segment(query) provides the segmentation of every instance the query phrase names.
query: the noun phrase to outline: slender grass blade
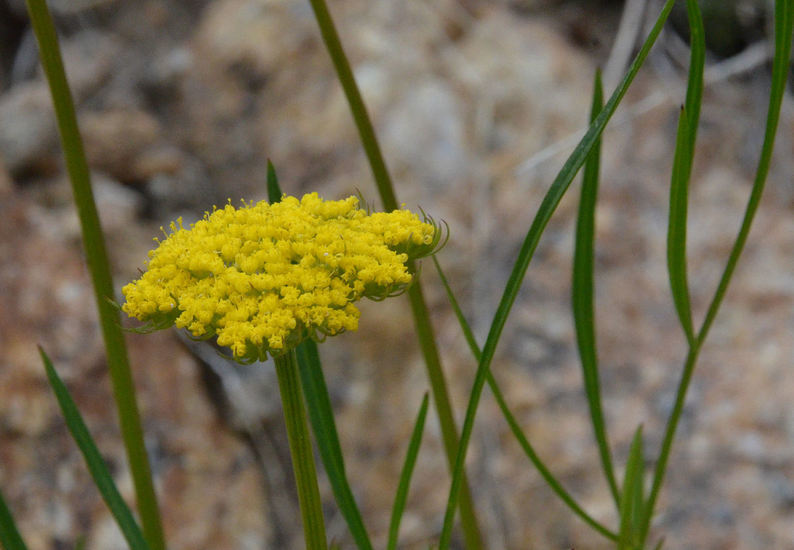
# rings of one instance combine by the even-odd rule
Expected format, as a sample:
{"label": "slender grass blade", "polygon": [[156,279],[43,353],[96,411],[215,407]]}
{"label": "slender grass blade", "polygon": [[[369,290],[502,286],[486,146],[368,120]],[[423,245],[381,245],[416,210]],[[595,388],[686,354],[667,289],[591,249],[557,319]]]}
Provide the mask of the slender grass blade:
{"label": "slender grass blade", "polygon": [[68,428],[83,455],[90,473],[99,491],[115,519],[124,537],[132,550],[148,550],[149,546],[145,540],[142,532],[128,507],[121,496],[106,465],[65,385],[57,374],[49,358],[41,347],[39,350],[49,382],[55,394]]}
{"label": "slender grass blade", "polygon": [[674,0],[667,0],[649,35],[625,77],[590,127],[555,179],[542,202],[524,241],[496,312],[481,357],[471,392],[460,440],[439,546],[443,550],[449,547],[454,514],[460,493],[466,454],[481,394],[499,339],[528,267],[541,236],[552,215],[567,189],[622,99],[647,56],[674,4]]}
{"label": "slender grass blade", "polygon": [[429,403],[429,395],[425,393],[412,433],[399,481],[390,522],[388,542],[387,550],[396,550],[398,541],[399,527],[405,507],[410,483],[420,447]]}
{"label": "slender grass blade", "polygon": [[642,499],[643,491],[643,473],[644,463],[643,456],[642,425],[636,431],[631,445],[625,472],[621,498],[620,515],[620,525],[618,550],[640,550],[641,548],[639,528],[644,504]]}
{"label": "slender grass blade", "polygon": [[696,0],[687,0],[687,9],[690,31],[690,63],[685,105],[680,114],[677,133],[671,183],[667,249],[668,272],[676,311],[690,347],[695,345],[695,337],[687,278],[686,240],[687,230],[688,191],[692,170],[696,139],[702,100],[705,57],[705,34],[700,9]]}
{"label": "slender grass blade", "polygon": [[687,278],[686,241],[688,200],[689,168],[691,161],[689,119],[684,108],[682,107],[679,116],[670,192],[667,244],[667,263],[669,280],[677,314],[690,346],[695,346],[695,340]]}
{"label": "slender grass blade", "polygon": [[0,545],[6,550],[27,550],[25,543],[17,528],[15,521],[3,497],[2,492],[0,492]]}
{"label": "slender grass blade", "polygon": [[[615,476],[602,408],[598,365],[594,307],[594,265],[595,209],[598,195],[601,140],[599,139],[595,143],[585,163],[576,230],[572,290],[572,301],[574,322],[582,368],[585,392],[589,407],[591,421],[599,451],[603,471],[615,503],[619,508],[619,493]],[[600,71],[596,71],[591,111],[591,123],[603,107],[603,90]]]}
{"label": "slender grass blade", "polygon": [[[700,7],[697,0],[686,0],[690,34],[690,62],[685,106],[685,110],[688,114],[689,144],[690,158],[694,156],[695,145],[700,115],[704,82],[703,76],[704,72],[706,47],[705,34]],[[687,178],[691,172],[691,161],[687,173]]]}

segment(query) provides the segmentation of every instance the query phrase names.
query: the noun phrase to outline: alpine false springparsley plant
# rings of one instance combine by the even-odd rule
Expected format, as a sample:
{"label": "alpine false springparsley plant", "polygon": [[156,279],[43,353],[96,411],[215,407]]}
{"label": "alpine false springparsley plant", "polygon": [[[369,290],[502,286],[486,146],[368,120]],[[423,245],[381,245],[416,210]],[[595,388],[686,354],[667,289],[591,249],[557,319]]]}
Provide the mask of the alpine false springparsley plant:
{"label": "alpine false springparsley plant", "polygon": [[432,254],[440,247],[443,232],[433,220],[402,209],[386,213],[370,213],[361,208],[357,196],[329,202],[312,192],[300,198],[285,196],[278,202],[243,203],[238,209],[230,204],[206,213],[203,218],[186,229],[179,218],[149,255],[147,269],[139,279],[122,288],[126,301],[121,309],[130,316],[144,322],[143,332],[176,326],[187,330],[195,338],[216,338],[219,346],[230,348],[233,358],[240,363],[260,362],[272,355],[276,366],[308,549],[327,549],[323,517],[300,382],[295,349],[306,338],[321,342],[325,337],[357,329],[360,312],[354,303],[363,298],[379,300],[402,293],[413,281],[412,261]]}

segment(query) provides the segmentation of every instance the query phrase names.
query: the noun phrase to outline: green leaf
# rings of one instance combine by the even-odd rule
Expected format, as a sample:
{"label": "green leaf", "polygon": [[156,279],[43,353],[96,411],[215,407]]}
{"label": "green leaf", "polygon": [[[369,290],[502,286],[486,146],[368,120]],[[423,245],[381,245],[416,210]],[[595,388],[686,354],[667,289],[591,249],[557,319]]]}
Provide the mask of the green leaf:
{"label": "green leaf", "polygon": [[18,530],[13,517],[3,498],[2,492],[0,492],[0,545],[6,550],[28,550]]}
{"label": "green leaf", "polygon": [[372,545],[348,481],[329,395],[316,343],[311,340],[306,340],[296,349],[302,386],[310,421],[319,453],[329,479],[337,503],[344,518],[359,549],[372,550]]}
{"label": "green leaf", "polygon": [[[687,8],[690,31],[690,63],[685,106],[685,110],[688,114],[689,142],[690,159],[694,156],[694,152],[701,107],[704,83],[703,79],[706,49],[704,28],[700,8],[697,0],[687,0]],[[687,173],[687,179],[691,171],[691,161]]]}
{"label": "green leaf", "polygon": [[642,432],[642,426],[639,426],[633,438],[626,467],[621,498],[620,515],[620,526],[618,546],[618,550],[641,550],[641,532],[642,516],[644,508],[643,495],[643,472],[644,466]]}
{"label": "green leaf", "polygon": [[690,64],[685,105],[680,114],[677,133],[671,183],[667,249],[668,272],[675,306],[681,325],[690,346],[695,345],[695,338],[687,278],[686,241],[687,227],[688,189],[692,170],[696,139],[702,100],[705,57],[705,36],[700,9],[696,0],[687,0],[687,8],[690,30]]}
{"label": "green leaf", "polygon": [[425,393],[414,427],[400,477],[394,503],[390,522],[388,542],[387,550],[396,550],[398,541],[399,527],[406,503],[410,483],[420,447],[429,403],[429,395]]}
{"label": "green leaf", "polygon": [[679,117],[670,193],[670,200],[667,245],[667,263],[669,280],[677,314],[690,346],[695,346],[695,340],[687,278],[686,244],[689,176],[688,170],[691,165],[690,137],[688,115],[682,106]]}
{"label": "green leaf", "polygon": [[[489,370],[487,381],[510,429],[529,459],[549,486],[566,505],[578,516],[595,530],[610,540],[617,540],[617,535],[601,524],[589,515],[562,486],[536,452],[526,437],[508,406],[501,390],[491,372]],[[450,302],[475,360],[480,361],[481,351],[478,344],[443,271],[437,259],[433,257],[435,265]]]}
{"label": "green leaf", "polygon": [[279,184],[278,178],[274,166],[268,158],[267,163],[267,183],[268,199],[271,204],[279,203],[282,200],[283,194]]}
{"label": "green leaf", "polygon": [[121,496],[104,461],[91,436],[79,412],[66,387],[57,374],[49,358],[40,346],[39,351],[42,358],[48,379],[57,399],[68,428],[82,453],[90,473],[99,491],[117,523],[124,537],[132,550],[148,550],[149,546],[145,540],[142,532],[128,507]]}
{"label": "green leaf", "polygon": [[[612,494],[615,504],[619,507],[619,495],[613,467],[601,402],[594,311],[594,265],[595,209],[597,200],[599,181],[600,150],[601,140],[597,139],[585,163],[582,188],[577,221],[572,288],[572,306],[579,353],[581,360],[585,392],[588,402],[591,420],[604,474]],[[603,107],[603,92],[600,71],[596,71],[591,112],[591,123],[596,117]]]}
{"label": "green leaf", "polygon": [[455,509],[460,495],[466,454],[483,387],[499,340],[510,311],[518,293],[525,274],[543,232],[557,206],[613,114],[650,51],[664,24],[676,0],[667,0],[655,24],[628,72],[603,109],[596,118],[555,179],[542,202],[524,241],[489,330],[470,395],[454,468],[452,481],[439,545],[442,550],[449,548]]}

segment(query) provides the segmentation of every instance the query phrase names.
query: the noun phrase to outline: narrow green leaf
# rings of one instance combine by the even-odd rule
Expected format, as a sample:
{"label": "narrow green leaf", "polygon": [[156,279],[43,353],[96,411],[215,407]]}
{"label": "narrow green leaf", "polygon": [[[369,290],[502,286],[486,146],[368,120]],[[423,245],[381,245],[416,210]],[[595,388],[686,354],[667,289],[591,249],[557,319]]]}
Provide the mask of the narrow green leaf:
{"label": "narrow green leaf", "polygon": [[[588,402],[591,421],[600,456],[603,471],[615,503],[619,508],[619,494],[611,456],[601,402],[594,310],[594,265],[595,209],[598,195],[601,140],[597,139],[585,163],[576,231],[572,288],[572,302],[578,349],[581,360],[585,392]],[[591,112],[591,123],[603,108],[603,91],[600,71],[596,71]]]}
{"label": "narrow green leaf", "polygon": [[472,388],[459,444],[439,547],[443,550],[449,548],[455,509],[460,493],[466,455],[480,398],[497,345],[511,308],[516,298],[525,274],[541,236],[552,215],[567,189],[622,99],[651,49],[667,18],[675,0],[667,0],[649,35],[625,77],[566,162],[544,198],[522,246],[490,328]]}
{"label": "narrow green leaf", "polygon": [[654,550],[662,550],[665,539],[666,538],[662,537],[654,548]]}
{"label": "narrow green leaf", "polygon": [[706,337],[724,297],[736,266],[746,243],[754,217],[760,203],[770,166],[779,119],[782,101],[788,79],[792,40],[792,21],[794,17],[794,0],[775,0],[775,52],[773,63],[771,91],[763,145],[753,185],[741,226],[719,284],[698,335],[698,341],[702,344]]}
{"label": "narrow green leaf", "polygon": [[[510,429],[530,461],[535,467],[555,494],[578,516],[595,530],[610,540],[617,541],[617,535],[590,516],[563,487],[539,456],[526,437],[508,406],[501,390],[490,370],[487,375],[487,382]],[[438,261],[434,258],[435,265],[450,302],[475,360],[480,361],[481,352],[469,324],[464,315],[444,273]]]}
{"label": "narrow green leaf", "polygon": [[687,278],[686,240],[687,228],[688,190],[692,168],[702,99],[705,56],[705,36],[700,9],[696,0],[687,0],[687,8],[690,31],[690,64],[685,105],[680,114],[677,133],[671,183],[667,249],[668,272],[675,306],[681,325],[690,346],[694,345],[695,338]]}
{"label": "narrow green leaf", "polygon": [[668,420],[655,469],[651,489],[645,509],[642,542],[647,537],[656,502],[664,477],[675,434],[683,409],[686,393],[693,375],[699,350],[706,338],[718,312],[746,242],[762,196],[770,166],[779,119],[781,106],[787,83],[791,53],[792,35],[794,28],[794,0],[775,0],[775,51],[772,70],[772,79],[764,139],[753,185],[740,228],[719,283],[697,335],[696,346],[689,351],[680,380],[673,409]]}
{"label": "narrow green leaf", "polygon": [[143,439],[143,433],[127,351],[118,311],[110,302],[114,296],[114,288],[103,234],[92,190],[89,170],[78,125],[71,93],[66,77],[54,24],[45,0],[25,0],[29,17],[39,48],[39,56],[50,89],[65,160],[80,224],[87,265],[91,276],[99,319],[107,354],[107,362],[124,445],[135,489],[137,505],[146,539],[154,550],[166,550],[165,540],[148,457]]}
{"label": "narrow green leaf", "polygon": [[618,546],[618,550],[637,550],[641,549],[638,528],[640,524],[644,504],[642,500],[643,488],[643,472],[644,464],[643,455],[642,426],[639,426],[634,435],[630,449],[624,479],[620,510],[620,526]]}
{"label": "narrow green leaf", "polygon": [[2,492],[0,492],[0,545],[6,550],[28,550],[18,530],[13,517],[3,498]]}
{"label": "narrow green leaf", "polygon": [[399,480],[397,493],[396,493],[390,522],[388,542],[387,550],[396,550],[398,541],[399,527],[406,503],[410,483],[420,447],[429,403],[429,395],[425,393],[414,427],[405,459]]}
{"label": "narrow green leaf", "polygon": [[464,337],[475,360],[479,361],[481,354],[481,350],[477,342],[472,330],[461,309],[454,293],[441,267],[436,254],[432,258],[440,279],[445,289],[447,296],[460,325],[463,332]]}
{"label": "narrow green leaf", "polygon": [[372,545],[348,481],[329,395],[316,343],[308,339],[297,348],[297,354],[300,376],[310,421],[319,453],[327,474],[338,506],[347,523],[358,549],[371,550]]}
{"label": "narrow green leaf", "polygon": [[48,379],[57,399],[68,428],[82,453],[90,473],[98,489],[116,521],[124,537],[132,550],[148,550],[149,546],[145,540],[142,532],[128,507],[121,496],[106,465],[65,385],[57,374],[49,358],[40,346],[39,351],[42,358]]}
{"label": "narrow green leaf", "polygon": [[688,171],[691,164],[690,135],[688,117],[683,106],[679,115],[678,126],[670,190],[667,244],[667,262],[669,279],[676,311],[690,347],[695,345],[695,339],[687,279],[686,243],[689,175]]}
{"label": "narrow green leaf", "polygon": [[[685,107],[688,116],[689,144],[690,159],[694,156],[695,145],[700,115],[704,82],[703,78],[706,52],[705,33],[700,8],[697,0],[686,0],[690,34],[690,62]],[[687,179],[691,172],[691,161],[687,171]]]}
{"label": "narrow green leaf", "polygon": [[295,350],[291,350],[286,353],[273,358],[275,365],[289,445],[294,477],[296,484],[302,520],[304,538],[307,550],[328,550],[322,504],[316,472],[314,455],[306,415],[305,401],[301,387],[298,362]]}
{"label": "narrow green leaf", "polygon": [[279,203],[282,199],[283,194],[279,184],[278,178],[274,166],[268,158],[267,163],[267,181],[268,201],[272,204]]}

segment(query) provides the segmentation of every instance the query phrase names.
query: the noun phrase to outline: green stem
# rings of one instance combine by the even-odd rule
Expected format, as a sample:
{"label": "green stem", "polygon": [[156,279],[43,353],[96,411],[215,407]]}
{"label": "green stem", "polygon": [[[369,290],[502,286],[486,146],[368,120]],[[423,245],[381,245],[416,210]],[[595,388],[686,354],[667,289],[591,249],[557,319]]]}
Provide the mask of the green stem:
{"label": "green stem", "polygon": [[320,497],[310,437],[299,376],[299,368],[295,351],[291,350],[288,354],[275,358],[275,366],[278,379],[285,421],[302,517],[307,550],[326,550],[327,546],[321,499]]}
{"label": "green stem", "polygon": [[385,209],[389,211],[397,209],[398,205],[391,179],[378,143],[374,129],[343,48],[330,13],[324,0],[309,0],[313,10],[323,39],[347,99],[376,183],[380,195]]}
{"label": "green stem", "polygon": [[[416,331],[427,368],[427,374],[435,402],[449,469],[453,471],[455,457],[458,451],[459,439],[448,392],[432,327],[421,287],[417,281],[413,284],[408,292],[416,327]],[[471,550],[483,548],[482,536],[478,524],[468,481],[464,473],[460,500],[461,524],[467,548]]]}
{"label": "green stem", "polygon": [[[399,207],[391,179],[378,143],[371,121],[325,0],[309,0],[313,10],[323,39],[348,102],[380,196],[385,210],[392,211]],[[410,288],[408,292],[421,349],[424,357],[431,389],[441,428],[447,460],[451,470],[457,453],[459,439],[450,400],[428,311],[420,285],[417,280]],[[461,523],[467,548],[474,550],[484,547],[467,479],[464,474],[460,500]]]}
{"label": "green stem", "polygon": [[80,221],[87,264],[91,274],[103,337],[105,342],[108,366],[123,439],[132,475],[144,535],[152,550],[164,550],[166,546],[156,496],[152,482],[151,471],[143,439],[143,434],[127,352],[118,311],[110,301],[114,296],[112,279],[102,231],[92,191],[89,172],[78,128],[72,96],[67,82],[54,25],[44,0],[26,0],[31,22],[39,47],[41,62],[50,87],[67,168]]}

